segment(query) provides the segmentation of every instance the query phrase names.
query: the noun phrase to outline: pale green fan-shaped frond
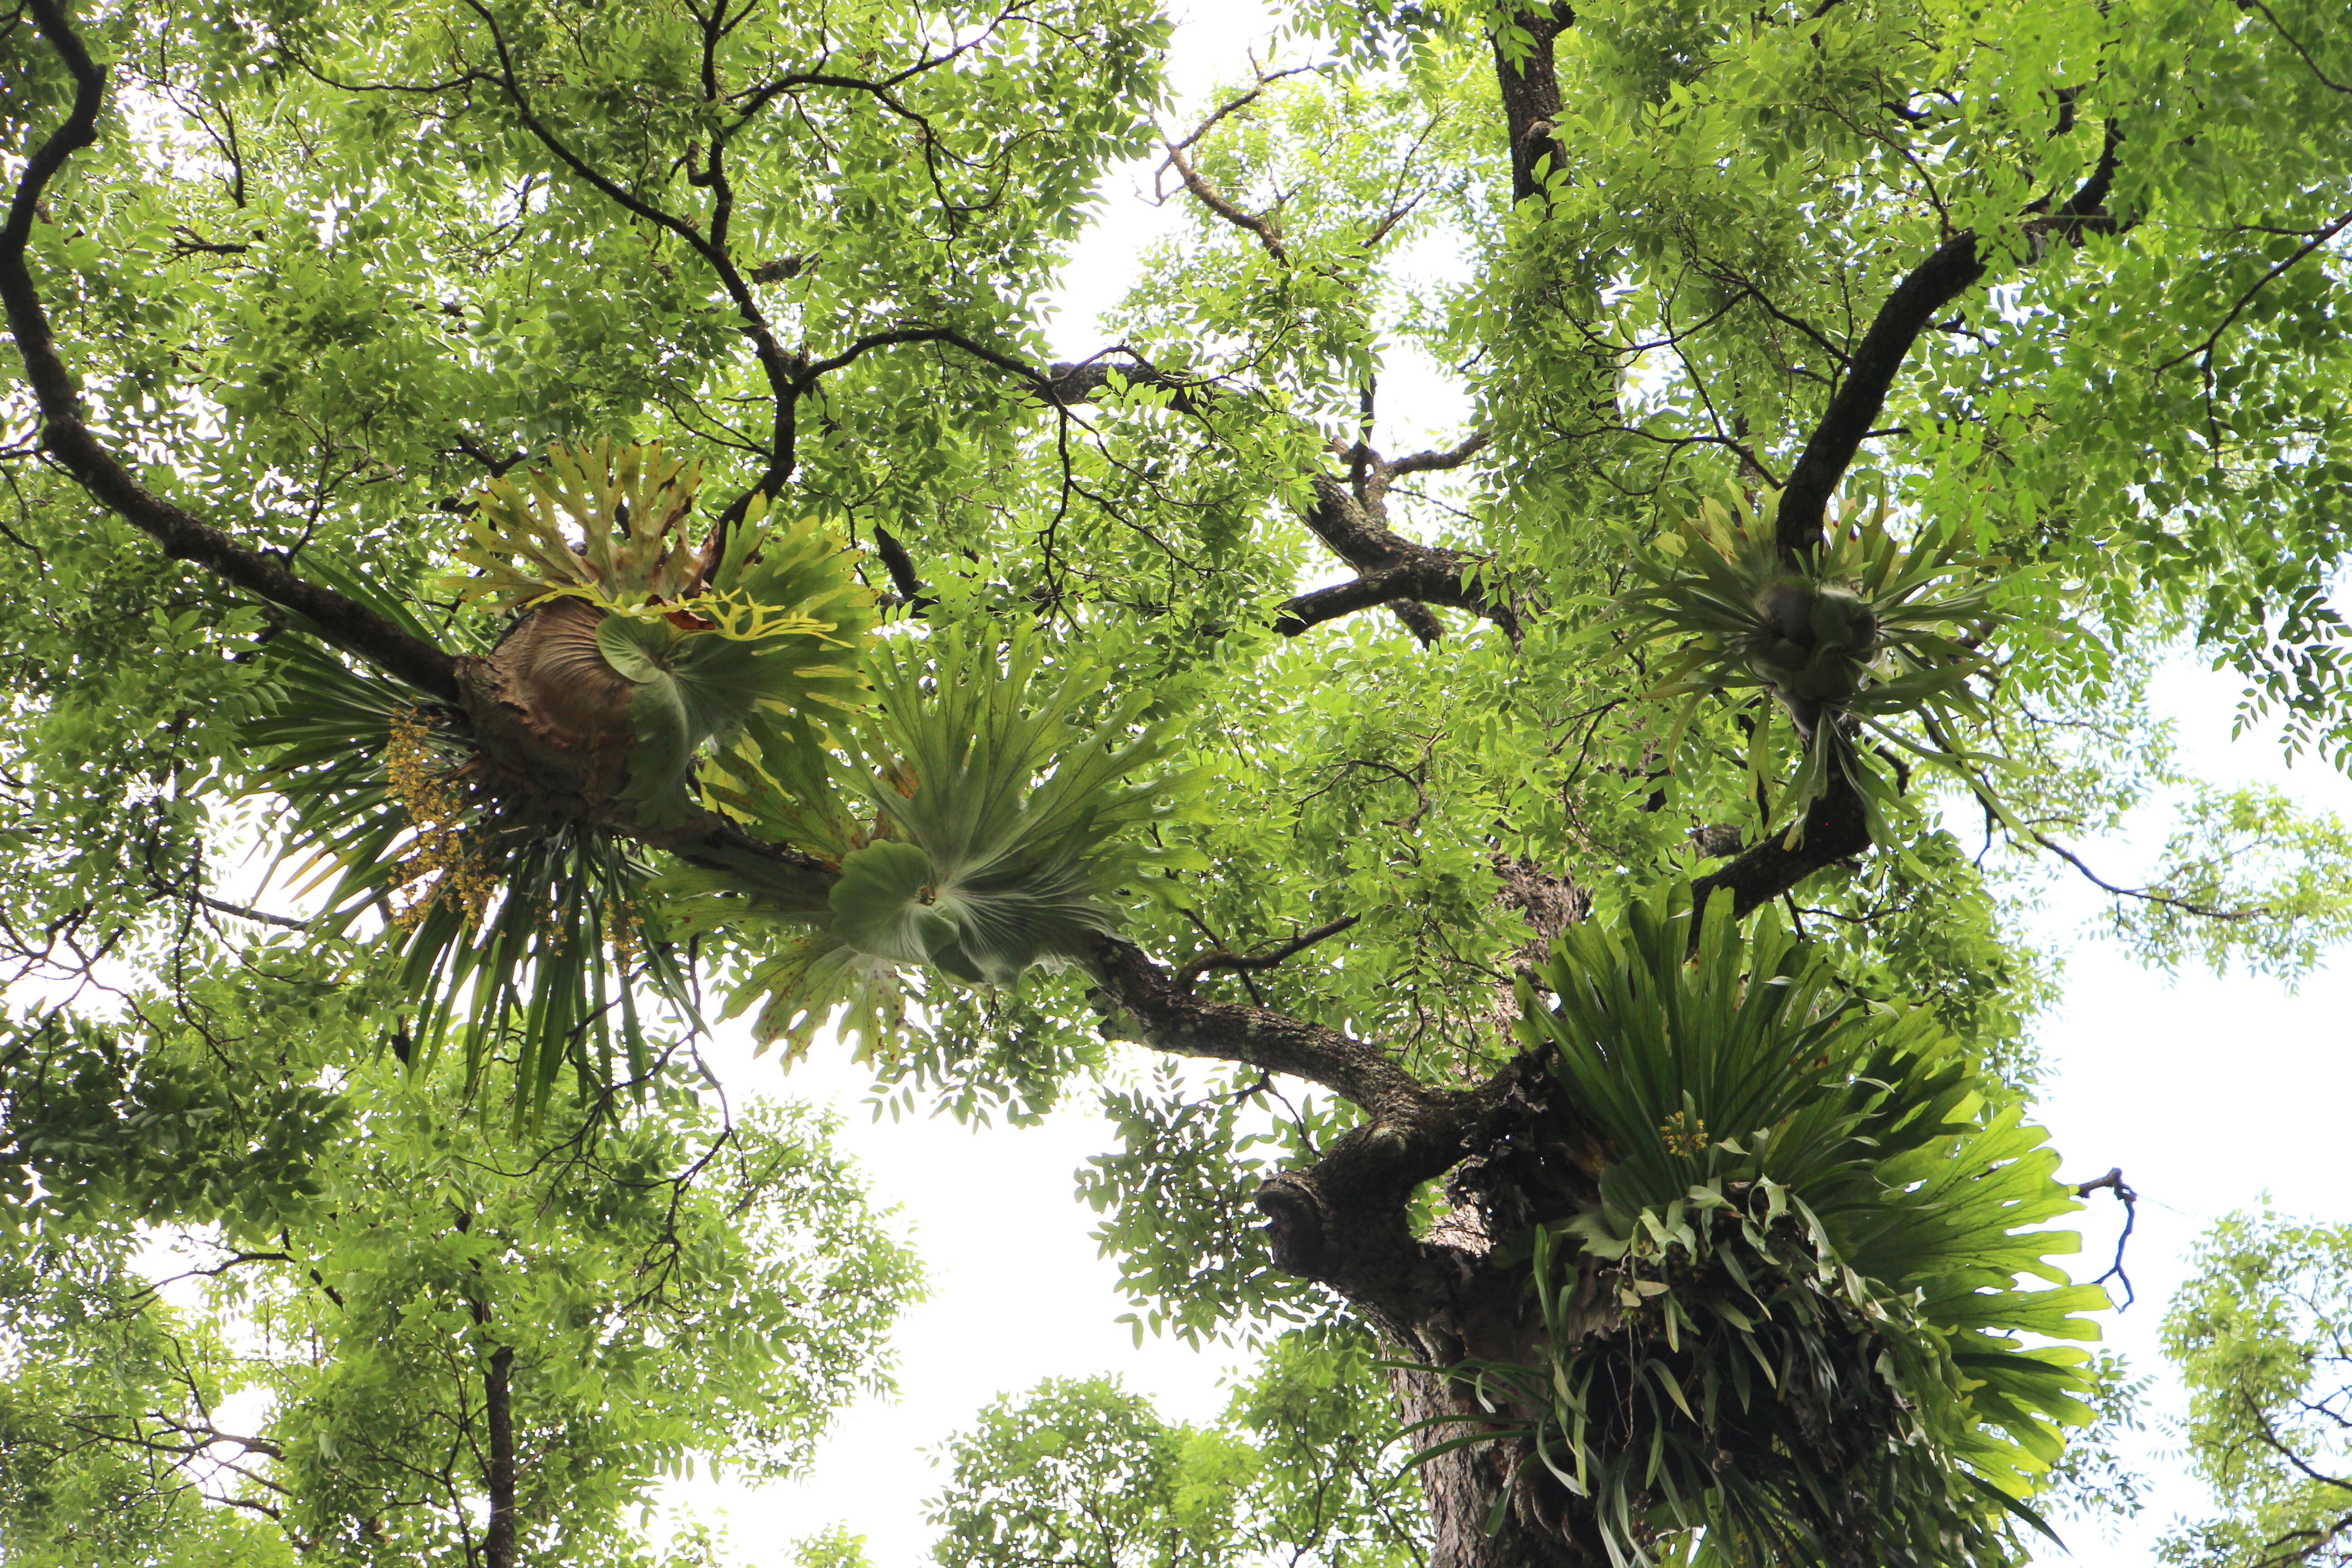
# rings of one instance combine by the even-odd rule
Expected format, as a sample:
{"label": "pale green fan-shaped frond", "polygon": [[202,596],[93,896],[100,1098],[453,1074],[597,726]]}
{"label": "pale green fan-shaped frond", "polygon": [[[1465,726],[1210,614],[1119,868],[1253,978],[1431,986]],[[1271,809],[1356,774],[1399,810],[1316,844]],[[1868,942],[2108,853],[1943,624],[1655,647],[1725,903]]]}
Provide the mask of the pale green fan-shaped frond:
{"label": "pale green fan-shaped frond", "polygon": [[685,531],[700,483],[700,464],[667,459],[661,444],[615,444],[608,438],[583,449],[553,447],[546,468],[530,468],[522,482],[499,477],[485,484],[460,556],[478,574],[452,580],[464,598],[486,598],[509,611],[558,595],[576,595],[605,606],[677,601],[703,574],[706,562]]}
{"label": "pale green fan-shaped frond", "polygon": [[2078,1206],[2039,1130],[2026,1126],[1927,1015],[1866,1004],[1840,988],[1822,954],[1790,937],[1768,910],[1743,931],[1720,899],[1693,943],[1687,885],[1568,931],[1546,972],[1556,1005],[1520,986],[1528,1042],[1549,1050],[1566,1097],[1602,1136],[1607,1161],[1593,1209],[1528,1237],[1550,1348],[1541,1365],[1473,1362],[1451,1370],[1524,1415],[1481,1417],[1491,1431],[1438,1446],[1488,1440],[1495,1426],[1531,1438],[1532,1459],[1588,1504],[1618,1565],[1689,1557],[1745,1568],[1944,1568],[2013,1562],[2010,1521],[2043,1528],[2027,1505],[2070,1425],[2085,1420],[2078,1352],[2021,1340],[2097,1337],[2083,1312],[2106,1306],[2096,1288],[2072,1286],[2051,1257],[2076,1249],[2074,1234],[2034,1227]]}

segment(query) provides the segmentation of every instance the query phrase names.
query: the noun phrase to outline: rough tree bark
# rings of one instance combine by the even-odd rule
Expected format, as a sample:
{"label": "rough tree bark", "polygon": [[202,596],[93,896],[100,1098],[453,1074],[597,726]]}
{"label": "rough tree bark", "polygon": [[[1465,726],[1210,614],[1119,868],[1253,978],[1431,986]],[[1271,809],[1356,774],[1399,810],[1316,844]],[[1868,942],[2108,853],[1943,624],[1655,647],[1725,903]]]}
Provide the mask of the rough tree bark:
{"label": "rough tree bark", "polygon": [[485,1477],[489,1507],[482,1547],[483,1568],[516,1568],[518,1542],[517,1486],[516,1455],[511,1397],[511,1371],[516,1352],[509,1347],[499,1347],[489,1356],[485,1371],[485,1422],[490,1451]]}

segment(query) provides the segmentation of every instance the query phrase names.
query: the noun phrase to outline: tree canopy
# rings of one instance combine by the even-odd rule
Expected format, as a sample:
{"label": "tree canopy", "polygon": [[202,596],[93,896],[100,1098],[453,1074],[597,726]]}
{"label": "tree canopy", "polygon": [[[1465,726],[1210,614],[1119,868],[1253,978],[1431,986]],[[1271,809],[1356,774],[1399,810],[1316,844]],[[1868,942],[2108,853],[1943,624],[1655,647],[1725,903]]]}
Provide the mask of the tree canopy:
{"label": "tree canopy", "polygon": [[[14,346],[0,525],[0,950],[7,969],[8,1551],[164,1555],[167,1534],[332,1562],[639,1561],[624,1513],[667,1466],[787,1467],[876,1356],[912,1267],[805,1116],[730,1106],[696,1042],[745,1026],[779,1057],[851,1050],[891,1104],[1019,1120],[1101,1086],[1121,1138],[1080,1176],[1142,1325],[1192,1337],[1369,1333],[1423,1463],[1428,1558],[1447,1564],[2009,1563],[2095,1394],[2057,1218],[2078,1199],[2028,1115],[2048,967],[2012,935],[2003,900],[2053,866],[2098,879],[2074,845],[2179,772],[2143,695],[2161,650],[2193,642],[2305,751],[2352,756],[2345,626],[2328,597],[2352,528],[2352,351],[2338,327],[2352,214],[2352,40],[2326,0],[1828,0],[1817,5],[1301,4],[1284,47],[1203,106],[1165,101],[1166,14],[1142,0],[836,5],[790,0],[274,0],[244,8],[26,0],[5,16],[0,290]],[[2158,880],[2112,892],[2116,928],[2144,954],[2297,971],[2352,922],[2352,835],[2265,792],[2196,790]],[[1204,1517],[1377,1562],[1386,1524],[1294,1508],[1311,1410],[1187,1435],[1087,1385],[992,1414],[975,1455],[1063,1422],[1115,1426],[1141,1470],[1117,1502],[1164,1555]],[[1139,169],[1184,216],[1085,358],[1054,357],[1044,313],[1107,176]],[[135,1255],[174,1231],[214,1261],[203,1302],[151,1289]],[[1254,1481],[1213,1504],[1181,1478],[1215,1444]],[[1052,1539],[1089,1478],[1019,1515]],[[261,1431],[210,1425],[247,1388]]]}

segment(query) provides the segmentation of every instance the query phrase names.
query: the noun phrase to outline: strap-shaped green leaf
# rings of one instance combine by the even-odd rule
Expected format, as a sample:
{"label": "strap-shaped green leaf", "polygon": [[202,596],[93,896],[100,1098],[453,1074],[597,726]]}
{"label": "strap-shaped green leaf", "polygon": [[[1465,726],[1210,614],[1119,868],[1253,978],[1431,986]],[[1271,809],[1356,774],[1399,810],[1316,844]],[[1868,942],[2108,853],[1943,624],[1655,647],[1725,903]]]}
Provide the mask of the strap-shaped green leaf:
{"label": "strap-shaped green leaf", "polygon": [[[1535,1233],[1536,1294],[1550,1347],[1541,1365],[1509,1369],[1475,1362],[1453,1370],[1544,1390],[1523,1422],[1534,1453],[1560,1452],[1587,1496],[1612,1561],[1624,1566],[1675,1551],[1750,1568],[1808,1568],[1862,1556],[1899,1568],[2011,1561],[2007,1520],[2035,1522],[2025,1500],[2062,1449],[2061,1428],[2087,1418],[2073,1350],[2021,1343],[2019,1336],[2093,1338],[2103,1294],[2072,1284],[2050,1258],[2075,1248],[2073,1234],[2034,1227],[2079,1205],[2039,1131],[1984,1078],[1925,1014],[1864,1004],[1767,910],[1742,927],[1722,903],[1698,917],[1685,886],[1633,901],[1619,917],[1570,927],[1547,970],[1554,1004],[1521,988],[1527,1038],[1550,1047],[1565,1096],[1603,1134],[1609,1159],[1592,1210]],[[1594,1332],[1593,1301],[1618,1303],[1618,1321]],[[1482,1413],[1488,1431],[1513,1417]]]}

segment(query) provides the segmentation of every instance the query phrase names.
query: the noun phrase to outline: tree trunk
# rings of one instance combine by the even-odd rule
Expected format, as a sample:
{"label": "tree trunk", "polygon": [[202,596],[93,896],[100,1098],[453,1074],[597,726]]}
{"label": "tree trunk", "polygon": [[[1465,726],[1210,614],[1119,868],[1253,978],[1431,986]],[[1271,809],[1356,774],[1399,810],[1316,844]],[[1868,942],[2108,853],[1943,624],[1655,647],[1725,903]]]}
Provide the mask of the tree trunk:
{"label": "tree trunk", "polygon": [[[1547,1529],[1522,1517],[1524,1506],[1504,1508],[1494,1530],[1488,1527],[1508,1486],[1517,1450],[1509,1443],[1459,1448],[1424,1463],[1421,1474],[1433,1524],[1430,1568],[1598,1568],[1605,1560],[1556,1527]],[[1398,1371],[1391,1374],[1400,1411],[1408,1425],[1475,1407],[1434,1374]],[[1450,1426],[1422,1429],[1414,1441],[1429,1445],[1467,1430]]]}
{"label": "tree trunk", "polygon": [[1497,78],[1511,150],[1515,200],[1526,200],[1544,191],[1543,174],[1559,164],[1560,150],[1552,127],[1561,101],[1555,67],[1555,39],[1575,22],[1573,11],[1563,2],[1528,7],[1511,14],[1511,21],[1519,30],[1526,53],[1515,61],[1501,35],[1494,42]]}
{"label": "tree trunk", "polygon": [[517,1561],[516,1459],[509,1377],[515,1352],[509,1347],[501,1347],[489,1355],[485,1380],[485,1415],[489,1447],[487,1484],[490,1509],[484,1538],[484,1568],[514,1568]]}

